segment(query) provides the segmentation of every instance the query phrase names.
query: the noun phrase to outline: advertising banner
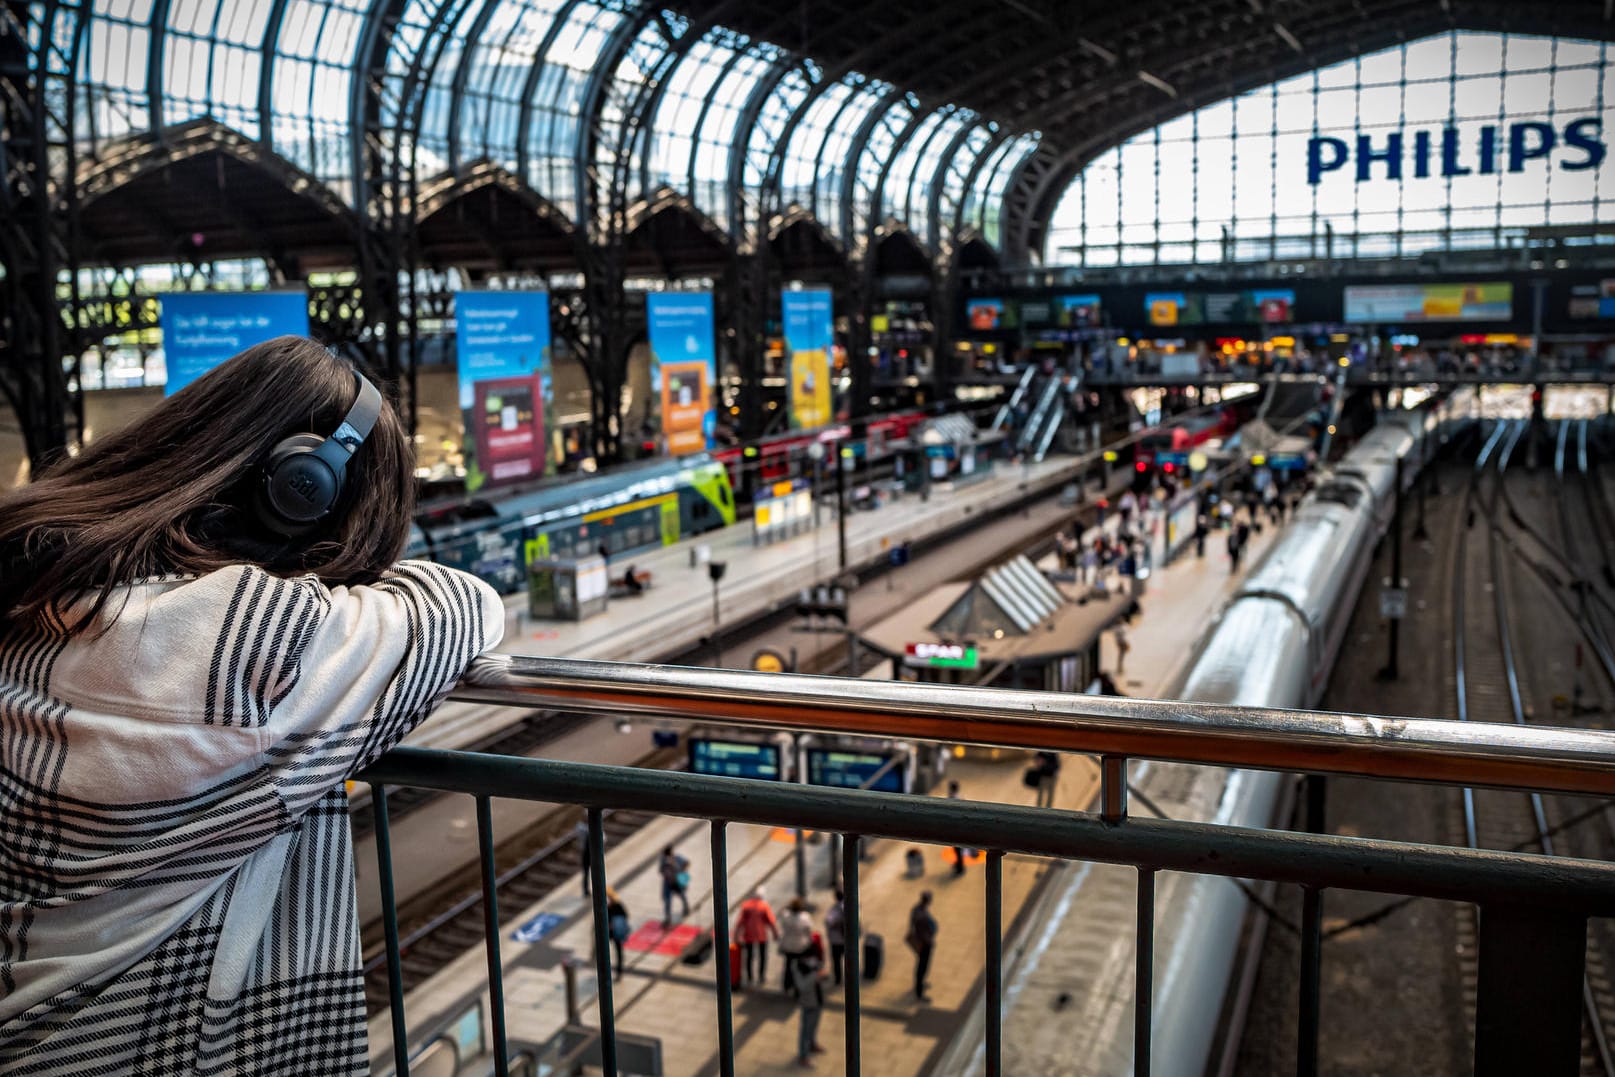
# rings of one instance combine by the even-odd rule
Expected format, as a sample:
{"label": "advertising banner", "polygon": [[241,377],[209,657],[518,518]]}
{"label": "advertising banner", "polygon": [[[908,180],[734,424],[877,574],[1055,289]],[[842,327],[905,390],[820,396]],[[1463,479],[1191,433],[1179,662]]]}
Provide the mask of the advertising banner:
{"label": "advertising banner", "polygon": [[551,340],[548,292],[483,292],[469,291],[456,294],[456,350],[460,407],[464,423],[464,453],[467,490],[537,478],[555,470],[546,450],[548,433],[553,428],[550,354]]}
{"label": "advertising banner", "polygon": [[1102,321],[1102,305],[1100,296],[1093,294],[1059,296],[1055,298],[1058,325],[1065,328],[1098,327]]}
{"label": "advertising banner", "polygon": [[1347,286],[1344,295],[1344,320],[1349,323],[1397,324],[1415,322],[1504,321],[1512,317],[1512,285],[1507,282]]}
{"label": "advertising banner", "polygon": [[1265,289],[1234,292],[1198,293],[1171,292],[1149,293],[1144,299],[1150,325],[1157,327],[1233,324],[1281,324],[1293,320],[1294,292],[1288,289]]}
{"label": "advertising banner", "polygon": [[1604,279],[1595,285],[1572,285],[1568,311],[1569,318],[1577,319],[1608,319],[1615,318],[1615,279]]}
{"label": "advertising banner", "polygon": [[832,420],[830,357],[833,346],[832,294],[826,289],[782,292],[782,312],[786,353],[789,363],[789,425],[796,429],[812,429],[828,425]]}
{"label": "advertising banner", "polygon": [[647,328],[651,359],[651,387],[660,409],[660,429],[666,453],[677,456],[709,449],[716,425],[716,358],[713,301],[711,293],[651,293],[647,294]]}
{"label": "advertising banner", "polygon": [[172,293],[162,297],[160,318],[167,375],[165,395],[172,394],[244,349],[282,335],[307,335],[309,330],[307,294],[300,290],[269,292],[218,292]]}

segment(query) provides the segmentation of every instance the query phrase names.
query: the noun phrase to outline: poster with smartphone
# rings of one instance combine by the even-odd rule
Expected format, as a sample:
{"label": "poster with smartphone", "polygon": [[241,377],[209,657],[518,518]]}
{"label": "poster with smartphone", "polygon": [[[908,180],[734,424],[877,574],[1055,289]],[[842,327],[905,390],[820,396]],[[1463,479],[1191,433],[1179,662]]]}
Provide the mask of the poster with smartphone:
{"label": "poster with smartphone", "polygon": [[648,293],[647,298],[647,333],[651,356],[652,396],[659,408],[659,438],[667,455],[685,455],[710,448],[716,425],[716,366],[713,295],[703,292]]}
{"label": "poster with smartphone", "polygon": [[464,423],[463,452],[467,491],[539,478],[555,470],[547,448],[548,432],[553,429],[550,353],[551,342],[548,292],[458,292],[455,309],[459,401]]}
{"label": "poster with smartphone", "polygon": [[795,429],[815,429],[831,423],[830,357],[833,347],[832,296],[828,289],[783,290],[781,297],[785,347],[789,362],[789,425]]}

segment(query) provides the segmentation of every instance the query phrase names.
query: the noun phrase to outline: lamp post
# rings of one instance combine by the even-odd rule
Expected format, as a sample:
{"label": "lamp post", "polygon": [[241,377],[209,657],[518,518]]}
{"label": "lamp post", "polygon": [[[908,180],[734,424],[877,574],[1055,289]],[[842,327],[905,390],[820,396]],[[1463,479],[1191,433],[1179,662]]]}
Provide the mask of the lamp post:
{"label": "lamp post", "polygon": [[846,482],[845,474],[847,462],[854,454],[850,446],[842,445],[838,449],[836,465],[838,512],[837,516],[838,530],[839,571],[844,574],[847,568],[846,517],[847,513]]}
{"label": "lamp post", "polygon": [[722,668],[721,624],[719,602],[719,584],[725,573],[727,562],[717,561],[708,561],[709,577],[712,584],[713,612],[713,668]]}

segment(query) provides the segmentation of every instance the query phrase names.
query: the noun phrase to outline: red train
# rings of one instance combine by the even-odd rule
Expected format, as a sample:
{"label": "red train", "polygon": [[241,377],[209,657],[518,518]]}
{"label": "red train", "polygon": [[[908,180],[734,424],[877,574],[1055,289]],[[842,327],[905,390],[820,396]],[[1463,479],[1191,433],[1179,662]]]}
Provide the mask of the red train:
{"label": "red train", "polygon": [[753,489],[762,484],[812,475],[813,465],[809,450],[814,443],[825,445],[827,454],[838,445],[852,448],[860,466],[865,467],[890,455],[887,445],[908,438],[913,429],[927,418],[927,412],[916,410],[873,417],[867,421],[865,435],[853,439],[851,424],[843,423],[817,429],[774,435],[746,445],[715,450],[711,455],[725,466],[738,501],[747,504]]}
{"label": "red train", "polygon": [[1140,470],[1145,470],[1156,465],[1158,461],[1183,466],[1186,455],[1212,441],[1227,438],[1238,430],[1240,419],[1234,408],[1229,407],[1207,414],[1160,426],[1140,439],[1135,457]]}

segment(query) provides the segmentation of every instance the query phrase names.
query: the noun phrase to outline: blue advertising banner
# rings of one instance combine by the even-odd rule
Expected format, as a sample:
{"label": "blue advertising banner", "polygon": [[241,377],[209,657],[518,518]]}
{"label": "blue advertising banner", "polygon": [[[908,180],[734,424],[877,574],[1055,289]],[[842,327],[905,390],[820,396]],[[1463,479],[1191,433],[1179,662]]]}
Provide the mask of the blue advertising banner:
{"label": "blue advertising banner", "polygon": [[711,446],[716,424],[716,358],[713,299],[711,293],[673,293],[648,293],[647,298],[647,329],[651,358],[651,391],[660,408],[659,425],[665,452],[673,456],[702,451]]}
{"label": "blue advertising banner", "polygon": [[789,365],[789,411],[790,427],[798,429],[813,429],[828,425],[832,420],[830,358],[833,348],[833,317],[831,292],[826,289],[782,291],[782,314],[785,350]]}
{"label": "blue advertising banner", "polygon": [[467,490],[539,477],[555,470],[546,442],[553,428],[550,354],[551,343],[549,294],[542,291],[504,291],[496,292],[459,292],[456,297],[456,352],[460,406],[464,422],[464,458]]}
{"label": "blue advertising banner", "polygon": [[167,376],[164,395],[171,395],[246,348],[283,335],[308,335],[308,299],[303,291],[278,292],[222,292],[172,293],[162,297],[160,319]]}

